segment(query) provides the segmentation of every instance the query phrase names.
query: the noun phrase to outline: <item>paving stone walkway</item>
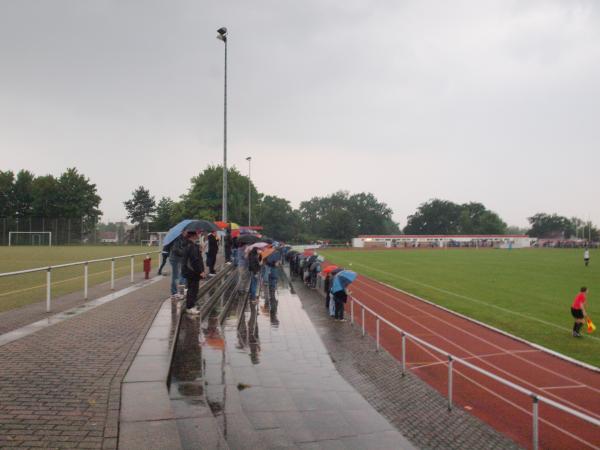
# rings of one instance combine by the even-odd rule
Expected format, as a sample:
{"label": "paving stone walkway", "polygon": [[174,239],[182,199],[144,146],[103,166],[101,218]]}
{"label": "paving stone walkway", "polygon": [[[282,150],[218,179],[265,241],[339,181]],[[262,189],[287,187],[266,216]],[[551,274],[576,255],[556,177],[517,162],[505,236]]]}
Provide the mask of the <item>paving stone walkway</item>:
{"label": "paving stone walkway", "polygon": [[371,337],[362,337],[359,327],[351,327],[348,322],[341,323],[331,320],[325,310],[324,297],[321,292],[306,288],[300,280],[291,282],[325,346],[329,352],[339,373],[406,437],[417,447],[423,449],[516,449],[520,448],[511,440],[464,410],[458,409],[448,412],[446,399],[431,387],[410,372],[402,378],[400,363],[385,351],[376,352],[375,342]]}
{"label": "paving stone walkway", "polygon": [[96,448],[113,449],[117,448],[118,426],[122,380],[158,309],[168,294],[168,278],[87,312],[0,347],[0,449],[20,448]]}

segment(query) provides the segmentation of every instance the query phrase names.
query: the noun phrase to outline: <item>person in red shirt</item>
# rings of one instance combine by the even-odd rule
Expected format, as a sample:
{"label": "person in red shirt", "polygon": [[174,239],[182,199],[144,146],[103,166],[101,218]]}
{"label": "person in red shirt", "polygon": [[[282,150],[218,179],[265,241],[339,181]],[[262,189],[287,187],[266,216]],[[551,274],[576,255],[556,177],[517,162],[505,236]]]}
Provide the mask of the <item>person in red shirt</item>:
{"label": "person in red shirt", "polygon": [[582,327],[585,322],[584,318],[588,316],[587,315],[584,305],[586,301],[587,291],[587,287],[581,287],[580,291],[573,301],[571,308],[571,315],[575,318],[575,322],[573,328],[573,337],[581,337],[580,331]]}

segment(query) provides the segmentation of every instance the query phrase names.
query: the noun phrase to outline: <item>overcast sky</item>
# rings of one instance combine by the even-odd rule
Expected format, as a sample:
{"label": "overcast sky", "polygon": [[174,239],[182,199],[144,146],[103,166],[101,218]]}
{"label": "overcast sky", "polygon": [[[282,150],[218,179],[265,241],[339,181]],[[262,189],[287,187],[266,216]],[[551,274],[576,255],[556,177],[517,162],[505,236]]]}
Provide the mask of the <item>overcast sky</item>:
{"label": "overcast sky", "polygon": [[600,222],[598,171],[600,167],[600,1],[499,1],[305,0],[301,1],[95,0],[0,0],[0,170],[27,168],[38,175],[59,173],[73,165],[97,184],[105,221],[125,218],[123,203],[137,186],[145,185],[155,197],[177,198],[189,188],[191,178],[210,164],[222,163],[223,117],[223,43],[215,39],[217,27],[229,27],[228,162],[247,174],[246,156],[252,156],[252,178],[260,192],[286,197],[296,208],[300,201],[341,190],[372,192],[391,207],[402,227],[421,202],[436,197],[459,202],[480,201],[510,224],[525,226],[527,217],[537,212],[555,212]]}

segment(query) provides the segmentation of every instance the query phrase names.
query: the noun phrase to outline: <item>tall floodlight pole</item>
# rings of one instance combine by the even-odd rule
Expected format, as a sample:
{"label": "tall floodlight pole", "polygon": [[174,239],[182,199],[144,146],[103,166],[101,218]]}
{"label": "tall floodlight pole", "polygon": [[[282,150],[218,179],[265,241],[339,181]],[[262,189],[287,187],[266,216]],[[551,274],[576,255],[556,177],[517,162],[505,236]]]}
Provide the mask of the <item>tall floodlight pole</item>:
{"label": "tall floodlight pole", "polygon": [[223,188],[222,211],[222,221],[227,223],[227,198],[228,200],[227,191],[227,28],[223,27],[217,30],[218,34],[216,39],[222,40],[225,45],[224,72],[224,142],[223,165]]}
{"label": "tall floodlight pole", "polygon": [[248,225],[250,228],[251,224],[251,161],[252,157],[250,156],[245,159],[249,162],[248,183]]}

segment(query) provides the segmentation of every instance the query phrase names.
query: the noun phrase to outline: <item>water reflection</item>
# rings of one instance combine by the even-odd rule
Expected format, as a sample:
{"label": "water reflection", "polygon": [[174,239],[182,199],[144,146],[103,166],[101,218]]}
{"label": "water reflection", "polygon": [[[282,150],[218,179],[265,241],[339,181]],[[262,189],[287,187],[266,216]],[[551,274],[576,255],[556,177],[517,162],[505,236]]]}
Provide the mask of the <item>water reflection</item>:
{"label": "water reflection", "polygon": [[179,338],[177,344],[177,348],[173,360],[171,376],[171,385],[176,386],[178,393],[185,397],[199,397],[203,395],[202,369],[202,351],[199,339],[199,326],[198,321],[186,315],[182,317],[179,332]]}

